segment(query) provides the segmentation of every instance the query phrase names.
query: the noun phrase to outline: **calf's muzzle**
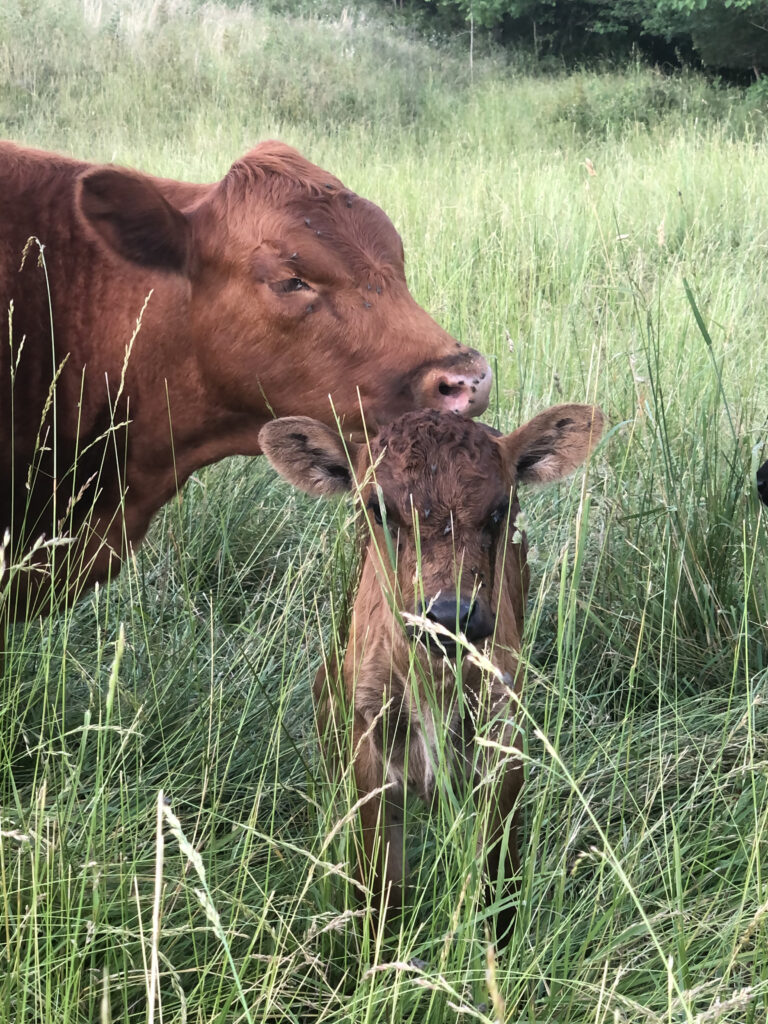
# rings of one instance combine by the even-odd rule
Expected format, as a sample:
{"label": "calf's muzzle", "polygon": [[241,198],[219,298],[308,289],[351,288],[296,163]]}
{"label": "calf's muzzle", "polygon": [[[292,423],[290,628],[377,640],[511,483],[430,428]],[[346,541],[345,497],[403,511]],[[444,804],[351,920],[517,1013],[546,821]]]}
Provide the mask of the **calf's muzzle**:
{"label": "calf's muzzle", "polygon": [[[473,644],[491,635],[494,627],[494,618],[486,608],[474,598],[459,596],[458,603],[454,596],[439,596],[431,601],[420,602],[420,613],[429,621],[443,627],[451,633],[461,633]],[[441,635],[439,641],[449,654],[455,652],[455,641]],[[435,640],[426,631],[421,639],[429,649],[436,647]]]}

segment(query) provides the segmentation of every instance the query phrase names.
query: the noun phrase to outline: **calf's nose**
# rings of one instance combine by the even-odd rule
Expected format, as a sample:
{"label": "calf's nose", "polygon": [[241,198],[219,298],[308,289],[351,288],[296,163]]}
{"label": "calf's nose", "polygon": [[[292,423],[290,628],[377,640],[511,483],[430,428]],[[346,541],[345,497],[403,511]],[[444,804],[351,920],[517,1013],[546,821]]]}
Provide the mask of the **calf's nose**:
{"label": "calf's nose", "polygon": [[493,623],[489,615],[478,606],[477,602],[461,597],[457,605],[455,598],[451,597],[440,597],[426,604],[422,611],[427,619],[440,625],[452,632],[458,631],[464,634],[469,641],[473,642],[487,637],[492,631]]}
{"label": "calf's nose", "polygon": [[430,368],[423,377],[419,389],[421,403],[426,407],[473,417],[482,413],[488,405],[492,381],[492,372],[485,358],[473,349],[466,349],[455,357]]}

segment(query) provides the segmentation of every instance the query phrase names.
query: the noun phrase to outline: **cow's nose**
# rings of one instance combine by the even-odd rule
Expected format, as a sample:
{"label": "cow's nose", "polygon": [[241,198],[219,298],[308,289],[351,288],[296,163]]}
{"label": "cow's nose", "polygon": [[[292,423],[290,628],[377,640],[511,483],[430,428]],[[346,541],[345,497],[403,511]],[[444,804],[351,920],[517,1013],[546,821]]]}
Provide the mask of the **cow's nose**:
{"label": "cow's nose", "polygon": [[423,613],[427,619],[440,625],[453,633],[457,631],[463,633],[469,641],[473,642],[486,637],[492,632],[493,624],[489,616],[479,606],[477,602],[461,597],[458,602],[452,597],[440,597],[428,603],[423,609]]}
{"label": "cow's nose", "polygon": [[492,371],[485,358],[473,349],[467,349],[464,353],[451,359],[449,363],[439,364],[428,370],[421,383],[420,392],[422,401],[425,406],[447,412],[452,412],[467,416],[476,416],[482,413],[488,405],[492,381]]}

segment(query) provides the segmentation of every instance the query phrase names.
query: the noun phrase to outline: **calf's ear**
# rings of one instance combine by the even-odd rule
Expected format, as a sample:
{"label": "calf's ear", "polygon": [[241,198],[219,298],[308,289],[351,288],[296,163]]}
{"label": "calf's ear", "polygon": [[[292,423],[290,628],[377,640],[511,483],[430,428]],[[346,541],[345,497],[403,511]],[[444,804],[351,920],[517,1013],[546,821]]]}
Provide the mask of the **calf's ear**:
{"label": "calf's ear", "polygon": [[135,172],[107,166],[86,172],[79,180],[78,191],[79,208],[85,220],[110,248],[124,258],[139,265],[184,274],[188,268],[191,240],[191,228],[184,214],[167,201],[151,180]]}
{"label": "calf's ear", "polygon": [[603,412],[596,405],[564,404],[552,407],[537,415],[527,423],[499,440],[503,460],[512,479],[527,483],[543,483],[559,480],[581,465],[602,435],[604,420]]}
{"label": "calf's ear", "polygon": [[353,464],[358,446],[350,442],[345,443],[337,431],[311,418],[296,416],[277,419],[266,424],[259,433],[259,445],[270,463],[284,479],[299,489],[315,497],[327,497],[354,489],[350,459]]}

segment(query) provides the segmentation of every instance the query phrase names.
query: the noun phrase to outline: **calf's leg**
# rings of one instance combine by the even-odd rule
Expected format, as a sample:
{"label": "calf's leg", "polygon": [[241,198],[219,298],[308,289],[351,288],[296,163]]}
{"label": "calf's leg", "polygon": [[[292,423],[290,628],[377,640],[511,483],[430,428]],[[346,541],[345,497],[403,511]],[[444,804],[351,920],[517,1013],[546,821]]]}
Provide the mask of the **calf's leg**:
{"label": "calf's leg", "polygon": [[340,780],[351,754],[358,800],[362,842],[358,854],[357,878],[371,888],[375,904],[384,909],[396,910],[402,908],[403,892],[408,872],[404,849],[402,788],[399,783],[387,785],[386,771],[382,754],[373,739],[373,731],[364,714],[354,713],[351,753],[347,745],[349,741],[344,710],[350,702],[336,658],[332,656],[328,665],[322,664],[316,674],[313,687],[317,731],[323,759],[333,777]]}
{"label": "calf's leg", "polygon": [[370,727],[362,716],[356,714],[353,732],[354,771],[358,797],[360,801],[359,813],[362,835],[362,849],[359,856],[358,873],[361,881],[369,885],[382,910],[401,908],[408,869],[404,847],[403,816],[403,791],[399,780],[387,785],[387,775],[381,754],[372,740]]}
{"label": "calf's leg", "polygon": [[[518,799],[523,781],[523,769],[519,753],[521,746],[521,736],[513,720],[517,707],[517,701],[504,684],[497,684],[491,687],[488,712],[490,716],[489,727],[483,733],[494,745],[481,747],[477,765],[478,773],[483,782],[478,798],[481,802],[482,827],[479,839],[479,852],[485,861],[486,879],[486,897],[489,904],[495,902],[499,879],[502,893],[511,894],[516,890],[520,864],[517,845]],[[496,913],[496,939],[503,944],[509,937],[515,915],[514,907],[506,906]]]}

